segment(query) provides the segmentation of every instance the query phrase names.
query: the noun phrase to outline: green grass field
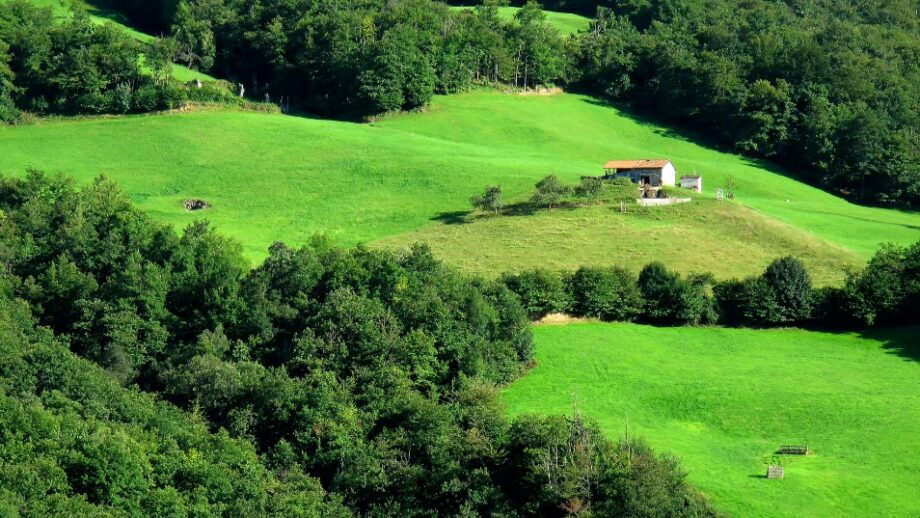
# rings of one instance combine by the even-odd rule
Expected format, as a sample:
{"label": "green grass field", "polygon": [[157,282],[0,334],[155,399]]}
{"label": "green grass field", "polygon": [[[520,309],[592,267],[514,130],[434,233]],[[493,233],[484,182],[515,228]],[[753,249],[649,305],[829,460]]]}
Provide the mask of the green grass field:
{"label": "green grass field", "polygon": [[[717,152],[580,95],[527,96],[484,91],[436,98],[427,112],[389,117],[373,125],[224,110],[159,115],[46,120],[30,126],[0,128],[0,173],[21,174],[29,167],[72,175],[83,183],[102,173],[120,182],[143,210],[180,227],[201,216],[212,220],[221,230],[242,240],[253,260],[263,257],[267,246],[276,239],[299,244],[317,232],[325,232],[344,245],[380,242],[380,246],[401,246],[417,240],[431,240],[445,257],[461,264],[472,242],[484,257],[505,256],[508,239],[532,252],[523,265],[544,264],[572,268],[584,263],[639,264],[655,258],[668,259],[675,266],[704,266],[718,275],[756,273],[769,258],[791,252],[826,270],[815,275],[832,281],[842,267],[866,259],[882,241],[910,242],[920,239],[920,214],[856,206],[733,154]],[[600,173],[600,165],[610,157],[671,157],[679,171],[703,173],[706,200],[729,172],[738,178],[738,200],[710,214],[708,206],[684,210],[656,209],[643,216],[602,209],[560,210],[512,220],[483,218],[467,225],[451,225],[443,216],[469,210],[468,197],[488,184],[501,184],[510,200],[526,198],[536,180],[552,172],[573,183],[582,175]],[[201,197],[214,207],[196,214],[184,211],[182,200]],[[544,241],[547,230],[555,233],[555,243],[584,243],[568,250],[548,251]],[[477,271],[516,269],[516,258]],[[607,229],[601,244],[591,236],[599,229]],[[482,113],[490,113],[489,124],[482,125]],[[506,226],[514,226],[515,236],[508,236]]]}
{"label": "green grass field", "polygon": [[[516,95],[484,91],[436,99],[425,112],[388,117],[369,125],[217,110],[158,116],[61,120],[24,128],[0,128],[0,173],[21,174],[26,167],[65,172],[84,182],[101,173],[119,180],[143,209],[180,227],[201,216],[242,240],[251,259],[260,260],[275,239],[300,244],[316,232],[328,233],[345,246],[361,242],[383,247],[405,247],[417,242],[428,242],[440,256],[470,272],[488,275],[536,266],[571,269],[584,264],[620,264],[637,269],[654,258],[683,271],[710,271],[720,278],[757,274],[772,258],[792,254],[804,259],[818,284],[838,284],[847,269],[856,268],[884,241],[905,243],[920,239],[920,214],[856,206],[798,182],[771,167],[699,145],[692,138],[634,118],[589,97],[574,95]],[[669,157],[681,172],[703,173],[707,196],[689,206],[618,213],[607,206],[546,212],[521,217],[463,218],[469,196],[488,184],[501,184],[509,201],[525,200],[533,183],[550,172],[574,183],[582,175],[598,174],[607,158]],[[587,27],[589,19],[572,14],[547,12],[548,20],[566,34]],[[120,23],[118,17],[78,0],[99,23],[112,22],[142,42],[153,38]],[[723,185],[728,174],[737,178],[739,200],[718,205],[712,198],[713,188]],[[214,206],[204,213],[190,214],[181,209],[183,199],[204,198]],[[32,0],[66,17],[68,0]],[[173,74],[180,80],[213,79],[177,65]],[[501,8],[501,16],[512,17],[517,8]],[[490,113],[490,124],[482,125],[482,113]]]}
{"label": "green grass field", "polygon": [[[547,22],[557,29],[561,35],[570,35],[589,28],[592,21],[588,18],[580,15],[561,12],[545,11]],[[506,20],[511,20],[520,9],[517,7],[499,7],[499,16]],[[471,7],[459,6],[452,6],[451,9],[468,9]]]}
{"label": "green grass field", "polygon": [[[591,323],[535,327],[537,366],[502,394],[511,414],[571,412],[575,393],[580,411],[596,419],[611,436],[623,435],[627,421],[630,435],[644,437],[657,451],[679,455],[691,481],[721,510],[736,516],[830,517],[851,516],[917,517],[920,507],[920,327],[903,328],[866,336],[787,330],[757,330],[698,328],[656,328],[638,325]],[[778,459],[772,454],[782,444],[805,444],[815,451],[813,455]],[[769,463],[784,463],[787,477],[782,481],[763,478]]]}

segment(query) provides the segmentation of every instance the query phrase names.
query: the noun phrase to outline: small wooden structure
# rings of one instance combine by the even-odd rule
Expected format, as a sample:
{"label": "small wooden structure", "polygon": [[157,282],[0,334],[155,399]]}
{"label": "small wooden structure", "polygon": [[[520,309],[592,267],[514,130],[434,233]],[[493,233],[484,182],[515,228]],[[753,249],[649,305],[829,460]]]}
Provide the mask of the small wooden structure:
{"label": "small wooden structure", "polygon": [[778,466],[772,465],[768,467],[767,478],[770,479],[784,479],[784,467],[780,465]]}
{"label": "small wooden structure", "polygon": [[702,175],[688,175],[680,177],[680,187],[693,190],[697,192],[702,192]]}
{"label": "small wooden structure", "polygon": [[810,452],[807,445],[783,445],[778,449],[777,454],[784,455],[806,455]]}

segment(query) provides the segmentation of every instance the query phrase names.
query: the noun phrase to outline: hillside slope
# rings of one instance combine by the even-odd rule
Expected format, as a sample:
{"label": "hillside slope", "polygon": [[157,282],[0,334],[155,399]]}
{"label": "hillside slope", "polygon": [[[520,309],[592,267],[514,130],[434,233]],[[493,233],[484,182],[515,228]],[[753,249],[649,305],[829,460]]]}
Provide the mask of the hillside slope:
{"label": "hillside slope", "polygon": [[[627,426],[630,436],[644,437],[655,449],[679,455],[691,481],[711,497],[718,509],[736,516],[830,517],[849,516],[918,516],[920,500],[917,495],[920,409],[920,350],[915,340],[920,328],[880,331],[867,335],[825,333],[796,330],[755,330],[699,328],[657,328],[628,324],[591,324],[535,327],[537,367],[505,391],[504,398],[512,414],[571,412],[573,394],[581,412],[597,419],[611,436],[622,434]],[[807,444],[813,455],[777,457],[773,453],[783,444]],[[785,464],[785,480],[765,479],[768,464]]]}
{"label": "hillside slope", "polygon": [[[399,246],[441,232],[446,214],[469,211],[468,198],[487,184],[501,184],[508,199],[525,199],[536,181],[550,172],[574,183],[581,175],[598,174],[604,160],[619,157],[669,157],[681,172],[703,173],[707,197],[731,174],[737,178],[737,202],[770,219],[774,228],[788,228],[781,239],[761,240],[747,223],[738,228],[737,218],[705,218],[699,214],[682,221],[681,211],[659,210],[652,215],[665,226],[676,224],[703,225],[695,231],[711,236],[705,243],[677,238],[673,242],[704,255],[715,243],[723,243],[730,262],[732,244],[737,241],[761,248],[760,258],[813,249],[814,262],[839,275],[840,269],[867,257],[882,241],[911,242],[920,237],[920,215],[853,205],[743,158],[709,149],[659,126],[636,120],[591,98],[577,95],[525,96],[480,92],[437,98],[427,112],[398,115],[370,125],[243,112],[215,111],[148,116],[52,120],[30,126],[0,128],[0,173],[21,175],[27,167],[69,173],[84,182],[101,173],[120,181],[144,210],[179,226],[205,216],[225,232],[242,240],[251,258],[258,259],[275,239],[300,244],[317,232],[326,232],[343,244],[369,242],[413,231],[422,232],[392,244]],[[523,225],[514,238],[521,243],[540,244],[539,225]],[[183,199],[202,198],[213,205],[204,212],[186,212]],[[557,211],[559,240],[580,229],[578,220],[567,223]],[[457,244],[481,230],[479,222],[457,228]],[[588,251],[553,259],[573,268],[584,261]],[[626,220],[633,234],[650,228],[642,218]],[[600,225],[621,216],[613,210],[596,214]],[[603,260],[614,264],[620,257],[616,247]],[[709,270],[719,273],[726,265],[710,264]],[[494,243],[483,243],[483,250],[495,252]]]}

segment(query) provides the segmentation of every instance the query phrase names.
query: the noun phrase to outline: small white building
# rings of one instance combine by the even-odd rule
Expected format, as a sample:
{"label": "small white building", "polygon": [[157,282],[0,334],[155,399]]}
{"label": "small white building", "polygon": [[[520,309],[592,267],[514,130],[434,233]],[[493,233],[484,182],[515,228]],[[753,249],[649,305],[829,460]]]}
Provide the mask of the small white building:
{"label": "small white building", "polygon": [[693,190],[697,192],[702,192],[702,175],[689,175],[687,176],[681,176],[680,181],[680,187]]}
{"label": "small white building", "polygon": [[647,185],[652,187],[675,186],[676,171],[673,165],[669,160],[660,159],[652,160],[645,159],[641,160],[611,160],[604,165],[606,178],[622,177],[629,178],[640,186]]}

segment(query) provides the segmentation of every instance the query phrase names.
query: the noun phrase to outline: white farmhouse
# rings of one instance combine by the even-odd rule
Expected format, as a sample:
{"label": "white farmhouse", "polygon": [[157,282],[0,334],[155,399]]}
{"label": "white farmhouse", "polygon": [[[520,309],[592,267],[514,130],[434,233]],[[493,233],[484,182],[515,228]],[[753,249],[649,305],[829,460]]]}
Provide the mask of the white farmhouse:
{"label": "white farmhouse", "polygon": [[623,177],[628,178],[641,186],[647,185],[651,187],[675,186],[676,171],[673,165],[669,160],[660,159],[644,160],[611,160],[605,164],[605,178]]}

